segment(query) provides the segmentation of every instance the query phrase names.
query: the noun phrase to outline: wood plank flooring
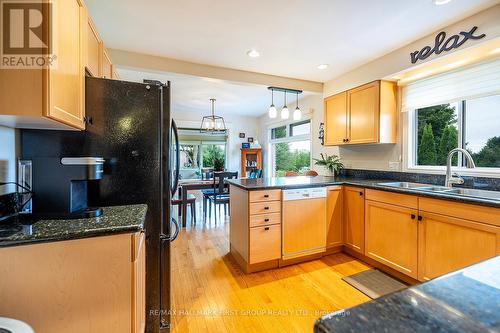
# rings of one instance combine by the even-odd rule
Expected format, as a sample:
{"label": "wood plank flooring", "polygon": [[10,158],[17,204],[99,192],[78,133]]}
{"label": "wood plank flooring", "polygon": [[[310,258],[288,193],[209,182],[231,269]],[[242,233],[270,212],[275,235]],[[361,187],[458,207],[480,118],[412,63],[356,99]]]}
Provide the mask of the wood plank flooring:
{"label": "wood plank flooring", "polygon": [[238,267],[229,254],[229,218],[220,217],[217,225],[213,219],[204,225],[201,211],[197,213],[199,220],[195,226],[190,225],[180,233],[178,239],[172,243],[172,270],[173,300],[172,333],[197,332],[312,332],[314,321],[323,314],[362,303],[370,299],[340,279],[371,267],[345,254],[337,254],[324,257],[322,259],[268,271],[245,275]]}

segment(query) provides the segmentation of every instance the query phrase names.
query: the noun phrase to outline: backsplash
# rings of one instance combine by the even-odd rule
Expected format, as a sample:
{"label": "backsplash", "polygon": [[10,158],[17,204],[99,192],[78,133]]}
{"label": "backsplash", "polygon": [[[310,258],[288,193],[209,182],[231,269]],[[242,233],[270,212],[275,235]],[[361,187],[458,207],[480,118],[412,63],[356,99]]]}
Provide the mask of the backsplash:
{"label": "backsplash", "polygon": [[[401,172],[352,169],[343,169],[340,176],[345,176],[357,178],[374,179],[382,179],[430,184],[437,185],[444,185],[445,181],[445,175]],[[500,178],[477,177],[467,176],[462,176],[465,182],[464,184],[456,187],[476,188],[476,189],[500,191]]]}

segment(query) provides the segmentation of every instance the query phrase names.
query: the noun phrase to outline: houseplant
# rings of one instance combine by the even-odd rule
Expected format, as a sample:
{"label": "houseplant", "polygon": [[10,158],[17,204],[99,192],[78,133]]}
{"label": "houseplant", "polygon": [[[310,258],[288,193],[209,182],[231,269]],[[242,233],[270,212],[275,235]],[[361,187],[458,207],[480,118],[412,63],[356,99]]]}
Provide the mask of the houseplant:
{"label": "houseplant", "polygon": [[337,176],[344,167],[340,160],[340,157],[336,155],[328,155],[321,153],[320,155],[321,159],[312,159],[316,161],[315,165],[323,166],[327,168],[334,176]]}

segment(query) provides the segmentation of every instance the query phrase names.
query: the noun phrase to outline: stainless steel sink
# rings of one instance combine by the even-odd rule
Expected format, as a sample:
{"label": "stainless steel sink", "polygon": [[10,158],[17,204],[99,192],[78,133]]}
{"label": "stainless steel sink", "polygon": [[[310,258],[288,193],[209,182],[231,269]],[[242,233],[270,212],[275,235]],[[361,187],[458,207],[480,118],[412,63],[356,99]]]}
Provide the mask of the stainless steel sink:
{"label": "stainless steel sink", "polygon": [[377,184],[384,186],[411,189],[418,191],[426,192],[430,192],[460,196],[483,199],[494,200],[500,201],[500,192],[496,191],[478,190],[474,189],[458,188],[452,188],[443,186],[439,186],[428,184],[405,182],[387,182]]}
{"label": "stainless steel sink", "polygon": [[417,183],[407,182],[386,182],[384,183],[379,183],[378,185],[401,188],[410,189],[417,189],[419,188],[432,186],[433,185]]}

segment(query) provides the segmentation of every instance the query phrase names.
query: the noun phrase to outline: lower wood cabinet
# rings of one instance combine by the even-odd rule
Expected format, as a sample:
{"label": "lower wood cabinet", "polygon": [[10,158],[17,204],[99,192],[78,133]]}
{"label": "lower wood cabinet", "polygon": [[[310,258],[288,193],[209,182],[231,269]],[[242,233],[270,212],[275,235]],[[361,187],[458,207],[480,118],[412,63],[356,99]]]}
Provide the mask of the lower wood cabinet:
{"label": "lower wood cabinet", "polygon": [[327,213],[326,222],[327,226],[326,241],[326,245],[327,249],[330,248],[343,245],[344,241],[343,234],[343,191],[341,186],[332,186],[327,188]]}
{"label": "lower wood cabinet", "polygon": [[250,228],[249,258],[249,263],[253,264],[281,258],[281,224],[276,224],[267,226],[255,227]]}
{"label": "lower wood cabinet", "polygon": [[20,319],[31,325],[36,332],[64,333],[71,332],[87,333],[96,332],[121,333],[129,332],[144,333],[145,307],[145,242],[143,233],[94,237],[82,239],[0,248],[0,312],[2,316]]}
{"label": "lower wood cabinet", "polygon": [[428,280],[500,254],[500,227],[458,218],[438,214],[421,212],[422,220],[419,226],[419,272],[418,276],[419,280]]}
{"label": "lower wood cabinet", "polygon": [[365,241],[364,236],[365,217],[364,210],[365,206],[364,193],[364,189],[359,187],[345,186],[343,195],[344,199],[344,245],[354,251],[364,254],[364,245]]}
{"label": "lower wood cabinet", "polygon": [[365,228],[365,255],[409,276],[416,279],[417,275],[418,216],[416,210],[408,208],[374,201],[366,200],[365,211],[366,211]]}

